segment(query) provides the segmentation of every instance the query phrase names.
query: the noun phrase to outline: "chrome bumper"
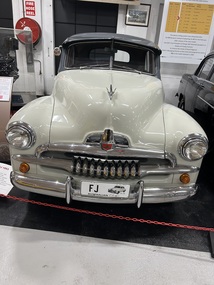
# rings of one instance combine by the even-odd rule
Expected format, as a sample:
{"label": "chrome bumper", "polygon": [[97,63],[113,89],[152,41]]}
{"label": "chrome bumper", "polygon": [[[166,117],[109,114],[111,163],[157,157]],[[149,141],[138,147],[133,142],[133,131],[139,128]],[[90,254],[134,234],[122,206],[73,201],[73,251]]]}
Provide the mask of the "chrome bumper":
{"label": "chrome bumper", "polygon": [[192,196],[196,193],[197,189],[194,183],[188,186],[177,186],[155,187],[157,188],[149,187],[144,187],[144,183],[143,180],[139,180],[136,184],[137,184],[137,191],[131,191],[128,198],[107,198],[83,196],[81,193],[80,189],[73,188],[73,178],[69,175],[64,183],[52,180],[45,180],[38,178],[21,175],[15,172],[11,172],[11,181],[14,186],[20,189],[41,194],[65,198],[67,203],[69,204],[71,200],[76,200],[81,201],[101,203],[124,204],[132,204],[136,203],[139,209],[142,203],[159,203],[172,202],[182,200],[188,198]]}

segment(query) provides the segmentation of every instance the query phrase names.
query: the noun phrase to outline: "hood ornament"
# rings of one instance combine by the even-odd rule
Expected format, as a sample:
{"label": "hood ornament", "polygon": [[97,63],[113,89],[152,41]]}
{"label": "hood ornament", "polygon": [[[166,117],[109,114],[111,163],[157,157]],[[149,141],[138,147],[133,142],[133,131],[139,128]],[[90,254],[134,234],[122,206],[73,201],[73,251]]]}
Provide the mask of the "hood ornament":
{"label": "hood ornament", "polygon": [[109,129],[105,129],[102,135],[101,134],[101,139],[100,144],[101,142],[101,148],[106,151],[113,149],[115,144],[114,140],[114,136],[113,131]]}
{"label": "hood ornament", "polygon": [[112,98],[116,90],[116,88],[113,90],[112,84],[110,84],[110,88],[109,89],[107,88],[106,87],[110,100],[112,100]]}

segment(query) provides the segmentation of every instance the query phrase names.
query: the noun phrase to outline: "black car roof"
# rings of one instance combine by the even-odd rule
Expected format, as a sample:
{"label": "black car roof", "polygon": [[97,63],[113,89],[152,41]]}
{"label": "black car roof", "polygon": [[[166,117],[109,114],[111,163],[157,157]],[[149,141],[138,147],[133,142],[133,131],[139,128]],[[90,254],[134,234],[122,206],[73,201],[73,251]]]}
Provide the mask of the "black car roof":
{"label": "black car roof", "polygon": [[150,48],[151,49],[156,53],[160,55],[161,54],[161,50],[160,49],[157,45],[150,41],[146,39],[129,35],[124,34],[110,33],[83,33],[79,34],[76,34],[69,37],[63,42],[62,46],[66,46],[74,42],[94,40],[102,40],[109,39],[107,40],[115,39],[122,42],[131,43],[141,46]]}

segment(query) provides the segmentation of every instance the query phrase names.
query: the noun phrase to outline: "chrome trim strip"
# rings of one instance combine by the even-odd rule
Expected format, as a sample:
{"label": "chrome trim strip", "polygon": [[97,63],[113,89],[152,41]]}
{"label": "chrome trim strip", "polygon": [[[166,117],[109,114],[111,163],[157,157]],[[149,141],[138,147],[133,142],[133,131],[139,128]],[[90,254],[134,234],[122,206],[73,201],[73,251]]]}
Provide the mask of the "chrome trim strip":
{"label": "chrome trim strip", "polygon": [[[143,187],[141,183],[138,192],[131,192],[128,198],[101,198],[95,197],[81,196],[80,189],[74,189],[71,180],[71,186],[70,191],[71,199],[81,201],[101,203],[132,204],[137,203],[138,206],[141,203],[157,203],[172,202],[182,200],[192,196],[196,193],[197,189],[195,184],[179,186],[153,187]],[[12,171],[11,176],[11,181],[14,186],[23,190],[30,191],[37,193],[59,197],[66,197],[66,180],[64,183],[56,181],[48,180],[48,181],[40,178],[32,177],[28,177]],[[142,191],[143,189],[143,200],[141,197]],[[68,185],[67,190],[68,192]]]}
{"label": "chrome trim strip", "polygon": [[174,167],[177,165],[177,161],[175,155],[170,153],[165,153],[165,159],[168,159],[171,163],[173,168]]}
{"label": "chrome trim strip", "polygon": [[[17,160],[15,161],[30,163],[42,166],[53,167],[57,167],[55,168],[66,170],[67,172],[72,173],[72,166],[70,161],[69,160],[49,158],[38,158],[34,156],[26,155],[12,155],[12,159]],[[198,167],[192,166],[178,165],[174,167],[165,166],[167,167],[161,166],[163,167],[153,167],[145,166],[145,169],[141,167],[141,173],[139,177],[144,177],[149,175],[178,174],[188,172],[188,173],[192,172],[196,172],[200,169]]]}
{"label": "chrome trim strip", "polygon": [[11,172],[10,179],[13,185],[21,189],[25,190],[30,191],[30,189],[35,189],[33,190],[39,189],[56,192],[65,193],[65,183],[62,183],[58,181],[54,181],[50,180],[40,179],[36,177],[29,177],[22,175],[18,174],[15,172]]}
{"label": "chrome trim strip", "polygon": [[143,203],[142,199],[143,199],[144,183],[145,182],[141,181],[140,180],[139,187],[138,193],[139,193],[137,202],[137,206],[139,209],[142,203]]}
{"label": "chrome trim strip", "polygon": [[69,172],[69,174],[72,170],[71,163],[71,161],[62,159],[46,158],[38,158],[34,156],[28,155],[12,155],[12,159],[17,160],[15,161],[30,163],[42,166],[45,166],[59,169],[63,169]]}
{"label": "chrome trim strip", "polygon": [[153,167],[149,168],[148,166],[144,168],[146,169],[144,170],[141,169],[141,173],[140,177],[144,177],[150,175],[154,175],[175,174],[179,174],[188,172],[189,173],[193,173],[198,171],[199,169],[200,168],[193,166],[189,166],[179,165],[175,167]]}
{"label": "chrome trim strip", "polygon": [[176,158],[173,154],[162,151],[145,149],[135,148],[130,148],[118,145],[117,144],[115,148],[108,151],[105,151],[101,149],[101,145],[99,143],[77,144],[79,143],[71,144],[56,143],[54,144],[47,144],[41,145],[36,149],[35,156],[40,159],[42,153],[46,151],[52,151],[76,153],[84,154],[88,156],[92,155],[96,155],[103,156],[105,159],[107,155],[111,156],[124,157],[134,158],[138,157],[138,159],[143,158],[149,158],[166,159],[170,161],[172,167],[175,167],[177,164]]}
{"label": "chrome trim strip", "polygon": [[[155,150],[151,150],[136,148],[129,148],[117,147],[117,146],[113,149],[106,151],[102,150],[100,145],[99,143],[89,144],[77,144],[79,143],[69,144],[56,143],[47,145],[49,144],[42,145],[37,148],[35,153],[36,157],[40,157],[42,152],[47,151],[65,152],[76,153],[84,154],[89,156],[92,155],[98,155],[106,157],[107,155],[110,156],[124,157],[137,158],[135,157],[144,158],[157,158],[164,159],[165,155],[164,151]],[[170,155],[168,159],[172,159]]]}
{"label": "chrome trim strip", "polygon": [[197,97],[200,99],[206,104],[214,110],[214,106],[212,105],[201,97],[201,96],[198,95]]}

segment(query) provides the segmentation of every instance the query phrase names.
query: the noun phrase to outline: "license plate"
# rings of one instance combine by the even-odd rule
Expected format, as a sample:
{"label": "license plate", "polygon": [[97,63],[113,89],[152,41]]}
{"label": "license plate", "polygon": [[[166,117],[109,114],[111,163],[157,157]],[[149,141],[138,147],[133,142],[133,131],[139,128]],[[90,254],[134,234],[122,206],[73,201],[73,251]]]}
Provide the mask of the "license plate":
{"label": "license plate", "polygon": [[89,182],[82,182],[81,185],[81,194],[84,195],[89,196],[106,197],[123,198],[127,198],[129,195],[130,185],[116,184],[101,183]]}

